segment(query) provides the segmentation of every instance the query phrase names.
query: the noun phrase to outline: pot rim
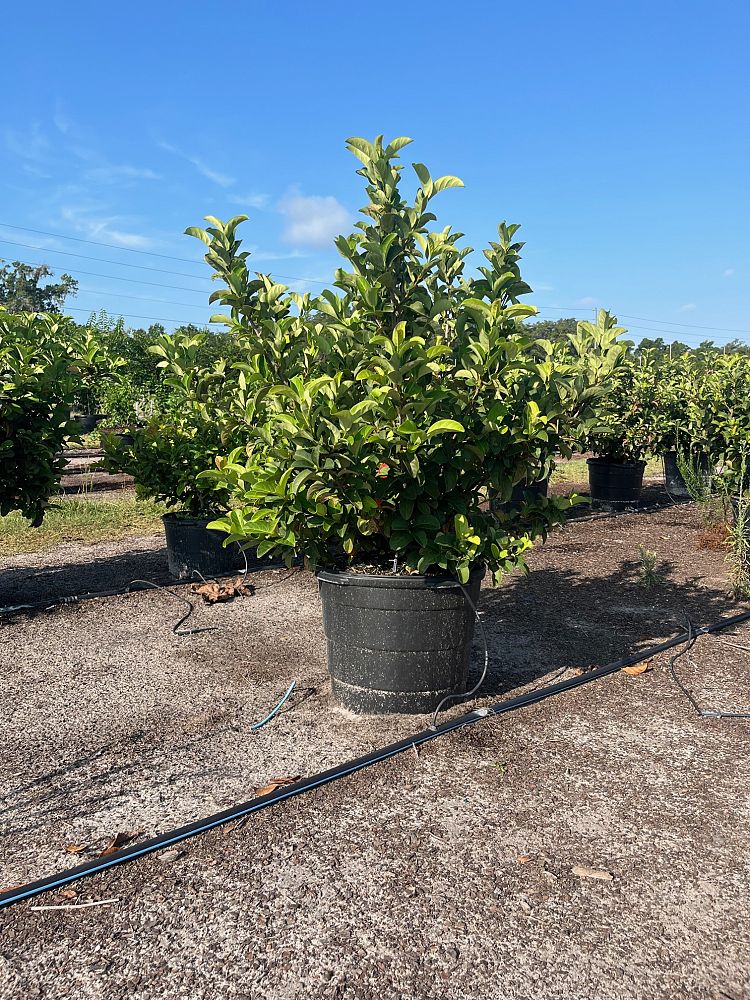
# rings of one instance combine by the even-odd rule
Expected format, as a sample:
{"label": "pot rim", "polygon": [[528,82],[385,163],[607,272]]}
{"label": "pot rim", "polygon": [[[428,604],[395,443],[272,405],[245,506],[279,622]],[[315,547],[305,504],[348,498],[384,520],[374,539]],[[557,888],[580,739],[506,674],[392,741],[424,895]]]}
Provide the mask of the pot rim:
{"label": "pot rim", "polygon": [[620,462],[608,457],[600,456],[586,459],[587,465],[594,464],[609,465],[621,468],[645,468],[648,463],[644,460],[639,460],[635,462]]}
{"label": "pot rim", "polygon": [[316,579],[329,584],[341,586],[368,587],[378,589],[458,589],[464,586],[469,586],[476,577],[481,581],[486,573],[486,565],[482,563],[473,568],[468,583],[461,585],[457,578],[448,575],[430,576],[415,574],[407,576],[395,576],[355,573],[344,570],[328,570],[321,568],[315,568]]}
{"label": "pot rim", "polygon": [[[190,515],[183,515],[179,512],[168,512],[161,516],[162,521],[166,522],[168,520],[172,522],[176,522],[186,524],[201,524],[205,526],[211,521],[222,515],[216,513],[203,517],[197,517]],[[213,531],[219,529],[210,529]]]}

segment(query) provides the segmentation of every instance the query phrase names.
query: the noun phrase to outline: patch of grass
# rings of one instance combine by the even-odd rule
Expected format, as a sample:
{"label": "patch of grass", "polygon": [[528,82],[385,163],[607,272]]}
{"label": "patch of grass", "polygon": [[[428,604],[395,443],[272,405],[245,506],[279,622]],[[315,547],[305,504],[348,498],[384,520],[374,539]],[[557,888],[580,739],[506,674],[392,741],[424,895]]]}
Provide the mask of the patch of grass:
{"label": "patch of grass", "polygon": [[95,499],[91,497],[62,497],[47,511],[42,525],[35,529],[17,512],[0,518],[0,555],[12,555],[45,550],[62,542],[72,541],[90,543],[136,535],[158,534],[162,530],[161,519],[165,507],[151,501],[137,499],[130,493],[117,498]]}

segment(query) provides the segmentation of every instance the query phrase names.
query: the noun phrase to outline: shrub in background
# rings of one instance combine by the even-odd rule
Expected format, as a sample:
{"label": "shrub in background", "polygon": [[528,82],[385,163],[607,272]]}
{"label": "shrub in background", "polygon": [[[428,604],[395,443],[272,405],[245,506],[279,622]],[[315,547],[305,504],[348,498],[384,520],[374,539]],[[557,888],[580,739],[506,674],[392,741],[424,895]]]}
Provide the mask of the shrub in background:
{"label": "shrub in background", "polygon": [[63,318],[31,313],[10,313],[0,307],[0,515],[18,510],[36,526],[41,524],[50,499],[58,490],[64,461],[59,454],[70,428],[70,410],[76,386],[76,377],[72,370],[74,359],[69,339],[71,322]]}

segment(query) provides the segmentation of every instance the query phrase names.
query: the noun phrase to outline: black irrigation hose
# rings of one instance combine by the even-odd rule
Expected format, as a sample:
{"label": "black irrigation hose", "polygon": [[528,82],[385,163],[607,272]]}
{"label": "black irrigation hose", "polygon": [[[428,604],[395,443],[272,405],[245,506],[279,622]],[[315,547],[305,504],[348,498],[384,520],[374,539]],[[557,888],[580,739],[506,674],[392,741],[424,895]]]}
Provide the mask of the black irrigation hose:
{"label": "black irrigation hose", "polygon": [[114,853],[10,890],[0,893],[0,908],[66,885],[83,877],[92,875],[181,842],[232,821],[241,819],[278,803],[323,786],[447,734],[465,728],[483,719],[506,714],[599,679],[647,659],[701,635],[717,632],[750,619],[750,610],[699,629],[694,629],[589,672],[572,678],[469,713],[340,765],[176,829]]}
{"label": "black irrigation hose", "polygon": [[700,706],[691,692],[676,674],[675,663],[692,649],[701,631],[695,631],[690,620],[686,617],[687,629],[687,641],[684,647],[669,659],[668,667],[672,680],[689,702],[697,715],[702,718],[729,719],[750,719],[750,712],[744,711],[729,711],[704,709]]}

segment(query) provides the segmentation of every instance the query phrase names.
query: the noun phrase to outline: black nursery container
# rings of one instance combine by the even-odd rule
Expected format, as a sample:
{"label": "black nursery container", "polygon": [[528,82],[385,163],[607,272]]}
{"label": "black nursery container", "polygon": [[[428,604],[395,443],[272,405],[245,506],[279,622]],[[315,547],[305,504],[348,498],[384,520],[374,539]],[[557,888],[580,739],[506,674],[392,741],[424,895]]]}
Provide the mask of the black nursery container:
{"label": "black nursery container", "polygon": [[[207,525],[212,518],[199,518],[174,515],[165,515],[163,519],[165,530],[169,571],[172,576],[179,580],[196,579],[196,572],[207,578],[231,574],[245,567],[245,555],[236,543],[224,549],[223,543],[227,536],[223,531],[207,529]],[[248,562],[257,562],[248,553]]]}
{"label": "black nursery container", "polygon": [[[410,576],[381,576],[317,570],[334,698],[345,708],[363,714],[432,712],[446,695],[465,692],[476,616],[456,579],[448,577]],[[473,570],[465,589],[476,606],[485,567]]]}
{"label": "black nursery container", "polygon": [[495,500],[491,500],[491,510],[509,512],[513,507],[517,507],[523,503],[526,498],[526,494],[530,494],[533,500],[548,496],[549,479],[547,478],[533,483],[522,482],[518,483],[513,487],[510,500],[504,502]]}
{"label": "black nursery container", "polygon": [[85,434],[93,432],[101,421],[105,418],[106,414],[77,414],[71,417],[72,422],[76,425],[77,432],[81,434]]}
{"label": "black nursery container", "polygon": [[605,458],[593,458],[587,460],[591,500],[605,503],[637,503],[640,497],[646,463],[642,461],[629,463],[625,462],[615,462]]}
{"label": "black nursery container", "polygon": [[[677,451],[669,451],[663,455],[666,488],[669,495],[678,498],[689,498],[690,494],[677,462],[678,455]],[[710,473],[710,464],[708,456],[703,453],[696,456],[691,456],[691,460],[695,465],[702,476],[708,477]]]}

